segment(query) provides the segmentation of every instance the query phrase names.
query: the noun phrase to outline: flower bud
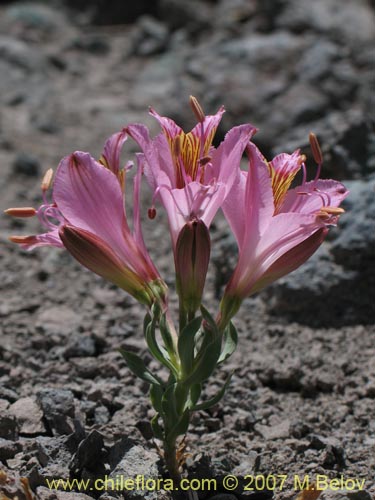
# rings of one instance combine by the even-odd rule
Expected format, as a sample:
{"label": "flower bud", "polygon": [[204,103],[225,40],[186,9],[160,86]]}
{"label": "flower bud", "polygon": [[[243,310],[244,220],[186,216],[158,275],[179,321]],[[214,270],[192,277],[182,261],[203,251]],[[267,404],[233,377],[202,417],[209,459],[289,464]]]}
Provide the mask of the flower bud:
{"label": "flower bud", "polygon": [[194,220],[187,222],[180,232],[177,240],[175,257],[176,261],[176,265],[177,287],[181,303],[186,312],[193,315],[200,306],[210,257],[210,238],[208,229],[202,220]]}

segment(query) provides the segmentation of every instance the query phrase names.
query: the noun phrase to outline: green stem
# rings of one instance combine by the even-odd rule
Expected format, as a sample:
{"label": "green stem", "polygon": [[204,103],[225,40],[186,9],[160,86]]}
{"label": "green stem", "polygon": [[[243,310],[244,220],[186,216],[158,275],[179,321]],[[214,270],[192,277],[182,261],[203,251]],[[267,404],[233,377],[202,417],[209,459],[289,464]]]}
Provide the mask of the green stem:
{"label": "green stem", "polygon": [[171,443],[164,442],[164,457],[165,463],[171,479],[174,481],[175,489],[180,483],[181,479],[181,475],[179,471],[179,466],[177,461],[177,457],[176,440],[174,439]]}

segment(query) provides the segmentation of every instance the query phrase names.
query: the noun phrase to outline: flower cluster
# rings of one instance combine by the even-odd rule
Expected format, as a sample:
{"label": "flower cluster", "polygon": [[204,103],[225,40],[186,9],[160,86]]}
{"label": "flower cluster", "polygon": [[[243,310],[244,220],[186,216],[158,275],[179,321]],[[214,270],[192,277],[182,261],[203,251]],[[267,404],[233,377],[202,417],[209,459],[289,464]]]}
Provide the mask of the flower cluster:
{"label": "flower cluster", "polygon": [[[53,172],[49,169],[42,182],[43,204],[38,208],[10,208],[6,213],[18,217],[38,217],[47,232],[31,236],[12,236],[10,240],[29,250],[39,246],[65,247],[82,265],[125,290],[147,307],[144,332],[147,344],[153,356],[170,371],[167,382],[151,373],[140,358],[133,353],[122,351],[130,368],[136,375],[150,383],[152,404],[157,412],[152,424],[155,436],[163,441],[166,464],[173,478],[179,474],[175,439],[186,433],[191,411],[214,405],[224,393],[229,380],[212,400],[198,404],[202,384],[219,364],[232,354],[236,346],[237,334],[231,321],[244,299],[303,264],[321,245],[331,225],[335,225],[343,210],[338,207],[348,192],[342,184],[333,180],[320,180],[322,156],[316,136],[310,133],[310,142],[317,169],[313,180],[307,180],[306,159],[299,151],[279,155],[268,162],[251,140],[257,129],[249,123],[232,128],[216,148],[212,143],[224,111],[223,106],[213,116],[206,116],[195,97],[190,97],[190,104],[199,123],[187,134],[171,119],[161,116],[151,108],[150,113],[160,124],[162,131],[153,139],[145,125],[131,124],[109,138],[98,161],[88,153],[78,151],[64,158],[57,168],[50,198],[48,193],[52,184]],[[160,201],[167,214],[175,265],[177,291],[180,305],[179,328],[175,328],[168,307],[168,290],[149,254],[142,235],[140,189],[143,174],[152,191],[148,212],[152,220],[156,215],[155,203]],[[202,298],[210,256],[209,226],[220,208],[237,240],[239,252],[237,265],[227,285],[215,320],[203,306]],[[125,188],[127,171],[133,166],[132,162],[122,165],[119,157],[128,137],[135,141],[141,150],[136,155],[133,201],[133,222],[131,230],[125,208]],[[240,169],[244,152],[248,159],[248,170]],[[298,186],[294,180],[300,171],[302,180]],[[160,329],[161,339],[155,335],[156,327]]]}

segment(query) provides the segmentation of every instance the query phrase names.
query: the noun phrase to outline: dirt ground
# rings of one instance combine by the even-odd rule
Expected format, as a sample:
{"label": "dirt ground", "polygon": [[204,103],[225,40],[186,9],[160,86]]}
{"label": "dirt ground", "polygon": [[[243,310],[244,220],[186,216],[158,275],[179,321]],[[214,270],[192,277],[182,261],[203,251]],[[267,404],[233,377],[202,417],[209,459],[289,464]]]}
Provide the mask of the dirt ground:
{"label": "dirt ground", "polygon": [[[336,176],[351,189],[342,223],[312,262],[263,293],[245,301],[235,321],[240,337],[237,353],[214,374],[203,395],[210,397],[233,369],[234,375],[224,400],[212,409],[194,414],[187,439],[189,455],[185,471],[190,477],[217,478],[217,491],[199,491],[199,499],[295,499],[298,476],[365,479],[364,488],[327,490],[319,498],[362,500],[375,498],[375,413],[374,208],[375,141],[368,114],[374,99],[370,92],[373,73],[374,16],[371,2],[315,2],[310,13],[308,2],[272,1],[194,1],[190,10],[170,0],[160,2],[160,11],[130,19],[102,18],[99,6],[92,14],[71,10],[57,2],[38,4],[11,3],[0,6],[0,207],[39,205],[41,195],[39,185],[44,172],[73,150],[89,151],[98,158],[106,137],[131,122],[146,122],[155,133],[158,129],[146,112],[149,104],[189,128],[193,119],[187,97],[194,93],[211,114],[223,103],[227,110],[218,139],[233,125],[248,121],[260,128],[258,143],[268,156],[300,146],[307,151],[307,132],[312,129],[320,136],[327,161],[323,177]],[[118,347],[127,347],[142,355],[149,365],[157,369],[146,350],[141,331],[144,310],[127,295],[79,266],[65,251],[45,248],[28,253],[6,240],[10,234],[31,234],[39,229],[37,220],[15,220],[1,216],[0,262],[0,499],[30,500],[18,477],[28,477],[33,496],[41,500],[69,500],[129,498],[161,499],[170,497],[163,492],[50,492],[45,479],[74,477],[86,479],[107,476],[139,474],[162,476],[164,472],[151,435],[147,387],[133,377],[118,352]],[[205,304],[213,314],[217,310],[218,298],[235,258],[235,245],[220,214],[212,226],[212,261],[205,293]],[[145,216],[151,203],[148,190],[143,191],[146,240],[154,261],[173,292],[173,260],[165,217],[160,209],[152,222]],[[281,490],[251,492],[251,475],[287,475]],[[238,488],[228,492],[221,483],[228,473],[240,478]],[[131,159],[136,147],[128,144],[123,159]]]}

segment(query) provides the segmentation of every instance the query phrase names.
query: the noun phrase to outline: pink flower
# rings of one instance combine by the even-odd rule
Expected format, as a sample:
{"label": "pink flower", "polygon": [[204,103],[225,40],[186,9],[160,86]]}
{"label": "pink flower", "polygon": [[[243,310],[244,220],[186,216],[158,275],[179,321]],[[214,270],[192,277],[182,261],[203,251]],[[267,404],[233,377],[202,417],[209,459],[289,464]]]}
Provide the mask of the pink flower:
{"label": "pink flower", "polygon": [[[317,249],[323,241],[328,231],[327,226],[336,224],[339,216],[344,211],[338,206],[348,193],[345,187],[339,182],[319,179],[321,160],[316,178],[312,181],[306,182],[305,158],[296,151],[292,155],[281,154],[268,163],[253,143],[247,149],[249,160],[249,172],[242,171],[223,205],[223,211],[235,235],[239,249],[238,263],[227,287],[221,305],[221,323],[225,323],[235,314],[244,298],[253,294],[277,279],[294,270],[306,261]],[[291,183],[297,173],[302,167],[303,173],[302,185],[289,190]],[[317,145],[316,137],[312,135],[311,144]],[[315,149],[314,158],[318,157]]]}
{"label": "pink flower", "polygon": [[242,125],[231,129],[217,149],[212,146],[212,141],[224,111],[222,106],[214,116],[205,116],[196,99],[192,97],[190,101],[199,122],[189,133],[185,133],[172,119],[160,116],[151,108],[150,112],[159,122],[164,132],[151,139],[147,128],[140,124],[132,124],[125,128],[127,132],[139,145],[143,152],[145,163],[144,172],[154,194],[154,199],[159,197],[167,212],[173,245],[175,251],[179,233],[186,223],[199,219],[208,227],[228,194],[236,178],[242,155],[256,129],[250,124]]}
{"label": "pink flower", "polygon": [[139,198],[141,175],[140,167],[134,181],[134,231],[129,229],[124,207],[124,193],[122,187],[126,174],[119,164],[119,153],[126,136],[123,132],[111,137],[107,142],[102,158],[103,164],[98,162],[87,153],[77,152],[63,159],[57,170],[53,186],[52,203],[48,202],[46,192],[51,182],[52,172],[48,172],[42,184],[44,203],[38,210],[30,209],[8,209],[7,214],[18,216],[30,216],[36,214],[48,231],[42,234],[24,237],[11,237],[11,240],[30,250],[39,246],[50,246],[65,247],[84,266],[127,291],[141,302],[151,305],[153,301],[164,296],[166,289],[146,249],[141,232]]}

